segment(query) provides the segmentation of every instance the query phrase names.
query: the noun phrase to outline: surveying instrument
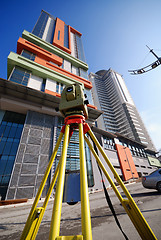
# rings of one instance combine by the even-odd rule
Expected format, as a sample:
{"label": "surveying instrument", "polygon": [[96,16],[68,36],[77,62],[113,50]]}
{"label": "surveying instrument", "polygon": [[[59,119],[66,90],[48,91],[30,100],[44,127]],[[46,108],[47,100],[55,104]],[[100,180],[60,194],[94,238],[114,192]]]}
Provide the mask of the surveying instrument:
{"label": "surveying instrument", "polygon": [[[21,240],[34,240],[37,234],[46,208],[56,181],[57,180],[53,209],[50,228],[49,239],[52,240],[92,240],[92,234],[88,187],[86,164],[85,153],[84,140],[86,141],[99,166],[103,172],[121,203],[142,239],[149,240],[156,239],[154,234],[142,214],[111,163],[92,131],[89,125],[84,121],[88,118],[87,101],[84,94],[82,85],[76,84],[65,86],[61,95],[61,99],[59,109],[64,117],[64,125],[62,128],[50,160],[38,191],[33,204],[23,231],[21,236]],[[66,236],[59,236],[63,195],[64,187],[67,152],[68,145],[70,141],[73,131],[79,129],[79,145],[80,167],[80,182],[81,204],[81,213],[82,235]],[[57,166],[42,207],[37,207],[40,198],[55,158],[63,136],[64,135],[63,145],[61,157]],[[87,137],[88,134],[102,155],[108,165],[116,180],[122,189],[127,199],[123,198],[100,160],[98,155],[92,146],[90,141]]]}

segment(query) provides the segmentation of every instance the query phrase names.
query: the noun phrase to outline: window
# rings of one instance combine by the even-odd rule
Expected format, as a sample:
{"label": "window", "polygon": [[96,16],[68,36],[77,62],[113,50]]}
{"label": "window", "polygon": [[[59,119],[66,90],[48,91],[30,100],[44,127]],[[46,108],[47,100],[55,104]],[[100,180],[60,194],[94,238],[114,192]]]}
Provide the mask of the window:
{"label": "window", "polygon": [[0,194],[2,197],[4,200],[6,193],[12,171],[13,166],[15,159],[21,136],[25,119],[25,115],[12,112],[6,111],[0,125]]}
{"label": "window", "polygon": [[21,54],[22,56],[29,59],[33,61],[35,60],[35,56],[37,56],[35,54],[26,50],[23,50]]}
{"label": "window", "polygon": [[64,85],[62,83],[56,82],[56,92],[60,94],[61,94],[64,88]]}
{"label": "window", "polygon": [[79,69],[80,68],[78,68],[73,65],[71,65],[71,72],[76,75],[79,76],[80,76]]}
{"label": "window", "polygon": [[[76,170],[80,170],[80,166],[79,151],[79,133],[78,131],[74,131],[72,137],[71,137],[67,152],[66,170],[72,171]],[[91,159],[90,151],[87,144],[85,142],[85,148],[86,164],[87,168],[88,184],[91,188],[94,185],[93,174]],[[57,140],[60,133],[64,120],[63,118],[59,118],[58,122],[57,131]],[[57,154],[56,163],[56,167],[62,153],[62,150],[63,144],[61,141]]]}
{"label": "window", "polygon": [[66,25],[64,25],[64,47],[69,48],[69,42],[68,33],[69,35],[68,30],[68,26]]}
{"label": "window", "polygon": [[55,32],[56,20],[52,18],[51,20],[52,24],[50,25],[50,29],[52,29],[51,32],[52,30],[51,38],[49,42],[52,44],[53,42],[54,34]]}
{"label": "window", "polygon": [[31,72],[27,70],[16,66],[13,70],[10,76],[9,80],[16,83],[21,84],[25,86],[27,86],[28,82]]}
{"label": "window", "polygon": [[42,86],[41,87],[41,91],[44,92],[45,91],[46,79],[43,79]]}
{"label": "window", "polygon": [[58,32],[58,40],[60,40],[60,29]]}
{"label": "window", "polygon": [[104,148],[107,149],[115,149],[115,144],[113,139],[109,138],[104,136],[103,138],[104,142]]}
{"label": "window", "polygon": [[84,92],[87,96],[87,100],[89,101],[90,102],[88,103],[93,105],[93,102],[91,90],[85,88],[84,91]]}
{"label": "window", "polygon": [[88,187],[93,187],[94,185],[94,181],[93,172],[91,160],[90,150],[86,142],[85,143],[85,151],[86,161],[87,173],[88,183]]}
{"label": "window", "polygon": [[80,36],[76,35],[76,41],[77,45],[78,57],[79,59],[85,62],[85,57],[83,47],[82,41]]}
{"label": "window", "polygon": [[67,61],[69,60],[64,59],[64,61],[63,68],[68,71],[71,72],[72,72],[72,67],[71,62]]}
{"label": "window", "polygon": [[48,14],[44,13],[46,12],[41,12],[41,14],[32,32],[33,34],[41,38],[42,38],[46,25],[47,22],[49,17]]}
{"label": "window", "polygon": [[56,85],[56,92],[59,93],[59,82],[57,82]]}
{"label": "window", "polygon": [[128,144],[128,146],[130,150],[132,155],[141,157],[146,158],[146,155],[144,149],[140,148],[140,146],[135,146]]}
{"label": "window", "polygon": [[61,84],[60,93],[62,93],[64,87],[62,83]]}
{"label": "window", "polygon": [[63,61],[61,68],[64,69],[64,58]]}
{"label": "window", "polygon": [[[71,137],[67,152],[67,159],[66,166],[66,170],[78,170],[80,169],[79,152],[79,135],[78,131],[74,131],[72,137]],[[59,118],[58,122],[57,133],[57,139],[59,135],[64,121],[63,118]],[[61,143],[58,150],[57,155],[56,165],[57,165],[60,158],[62,152],[63,142],[61,142]]]}
{"label": "window", "polygon": [[80,76],[86,79],[88,79],[88,72],[80,68]]}

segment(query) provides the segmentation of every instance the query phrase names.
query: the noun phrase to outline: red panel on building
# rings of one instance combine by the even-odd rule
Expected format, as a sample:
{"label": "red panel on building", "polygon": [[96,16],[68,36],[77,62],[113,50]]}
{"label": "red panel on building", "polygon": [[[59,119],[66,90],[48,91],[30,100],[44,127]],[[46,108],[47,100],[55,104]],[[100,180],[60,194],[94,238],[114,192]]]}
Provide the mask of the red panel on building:
{"label": "red panel on building", "polygon": [[63,61],[64,60],[60,57],[34,44],[22,38],[19,38],[19,39],[17,43],[17,53],[20,54],[21,54],[22,50],[27,50],[35,54],[39,57],[45,60],[50,61],[60,66],[62,65]]}
{"label": "red panel on building", "polygon": [[134,179],[132,178],[137,178],[139,177],[133,160],[131,153],[129,148],[118,144],[116,144],[116,148],[118,156],[120,163],[121,168],[124,179],[125,180]]}
{"label": "red panel on building", "polygon": [[[53,45],[54,45],[59,48],[68,53],[71,54],[71,49],[69,49],[65,47],[64,46],[64,27],[65,23],[61,20],[58,17],[56,20],[55,32],[54,33]],[[70,44],[69,42],[69,46],[70,48]],[[69,35],[69,30],[68,33]],[[69,40],[70,42],[70,37]]]}

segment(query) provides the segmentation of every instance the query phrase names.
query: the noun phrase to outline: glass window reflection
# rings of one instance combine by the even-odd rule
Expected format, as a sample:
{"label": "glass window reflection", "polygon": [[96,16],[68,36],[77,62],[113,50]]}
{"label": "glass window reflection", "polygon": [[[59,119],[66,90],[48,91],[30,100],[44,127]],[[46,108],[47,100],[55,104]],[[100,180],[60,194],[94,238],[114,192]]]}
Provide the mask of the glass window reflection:
{"label": "glass window reflection", "polygon": [[[67,170],[71,171],[80,170],[80,166],[79,151],[79,131],[74,131],[72,137],[70,138],[70,142],[67,150],[67,154],[66,169]],[[94,185],[93,173],[92,166],[90,151],[88,146],[85,142],[85,148],[86,164],[87,168],[88,186],[91,187]],[[60,157],[62,153],[62,150],[63,140],[60,145],[57,154],[56,163],[56,167],[60,159]],[[59,136],[61,128],[63,124],[64,120],[61,118],[59,118],[58,122],[57,133],[57,137]]]}
{"label": "glass window reflection", "polygon": [[0,194],[2,197],[2,199],[4,199],[6,193],[13,167],[19,143],[23,128],[23,125],[25,121],[25,115],[12,112],[6,111],[3,117],[2,121],[0,125]]}

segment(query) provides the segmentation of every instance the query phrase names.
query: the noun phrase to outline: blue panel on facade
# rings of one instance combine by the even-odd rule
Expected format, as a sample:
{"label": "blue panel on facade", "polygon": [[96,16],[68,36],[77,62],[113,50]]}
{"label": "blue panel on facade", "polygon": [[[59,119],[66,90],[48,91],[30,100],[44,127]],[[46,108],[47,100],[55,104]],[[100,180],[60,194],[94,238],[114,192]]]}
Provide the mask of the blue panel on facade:
{"label": "blue panel on facade", "polygon": [[88,72],[80,68],[80,76],[86,79],[88,79]]}
{"label": "blue panel on facade", "polygon": [[[67,152],[66,169],[66,171],[75,171],[80,170],[80,166],[79,149],[79,133],[78,131],[74,131],[72,137],[71,137]],[[86,164],[87,170],[88,186],[91,187],[94,185],[93,172],[92,166],[91,159],[90,151],[88,146],[85,142],[85,148]],[[57,165],[59,160],[62,152],[63,142],[61,142],[57,154],[56,163],[56,167]],[[63,118],[59,118],[58,122],[57,133],[57,139],[60,133],[61,127],[63,124]]]}
{"label": "blue panel on facade", "polygon": [[79,201],[80,201],[81,197],[80,199],[80,173],[70,172],[71,173],[66,173],[65,178],[64,194],[63,198],[63,202],[71,203],[75,203]]}
{"label": "blue panel on facade", "polygon": [[29,59],[33,61],[35,60],[35,56],[37,56],[31,52],[27,51],[28,50],[23,50],[21,54],[22,56]]}
{"label": "blue panel on facade", "polygon": [[6,193],[12,171],[13,166],[17,152],[18,147],[21,135],[23,129],[23,125],[25,121],[25,115],[12,112],[6,111],[0,125],[0,140],[1,138],[0,145],[0,194],[3,200],[5,197]]}
{"label": "blue panel on facade", "polygon": [[33,34],[41,38],[42,38],[46,25],[47,21],[49,17],[47,13],[43,12],[41,12],[41,14],[32,32]]}
{"label": "blue panel on facade", "polygon": [[68,34],[69,36],[68,30],[68,26],[66,25],[64,25],[64,47],[69,48],[69,37]]}
{"label": "blue panel on facade", "polygon": [[52,33],[50,43],[53,43],[54,34],[55,32],[56,20],[55,19],[51,19],[52,23],[50,27],[53,27],[52,31],[51,29]]}
{"label": "blue panel on facade", "polygon": [[30,75],[30,72],[22,68],[16,66],[13,70],[13,71],[9,79],[11,81],[16,83],[21,84],[25,86],[27,86]]}
{"label": "blue panel on facade", "polygon": [[83,46],[82,42],[81,37],[80,38],[77,34],[76,37],[77,46],[78,54],[78,58],[83,61],[85,62],[85,57],[84,53]]}

